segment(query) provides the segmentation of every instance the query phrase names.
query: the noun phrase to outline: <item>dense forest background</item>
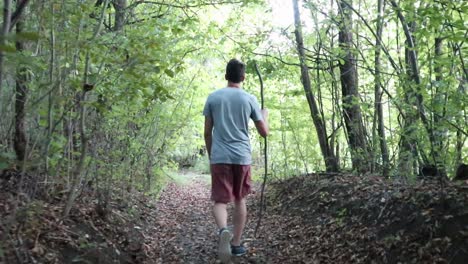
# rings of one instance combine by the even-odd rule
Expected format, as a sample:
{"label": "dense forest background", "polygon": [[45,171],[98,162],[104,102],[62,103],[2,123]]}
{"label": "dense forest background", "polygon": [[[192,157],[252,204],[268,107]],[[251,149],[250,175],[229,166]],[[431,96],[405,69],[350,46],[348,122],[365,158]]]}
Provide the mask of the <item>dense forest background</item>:
{"label": "dense forest background", "polygon": [[[351,170],[360,173],[380,173],[388,176],[411,177],[421,173],[423,168],[433,174],[453,176],[457,166],[466,161],[467,116],[466,17],[468,6],[465,1],[246,1],[130,1],[126,0],[100,1],[18,1],[4,0],[0,68],[0,169],[13,167],[46,175],[43,184],[50,186],[59,184],[70,190],[87,181],[104,188],[109,182],[119,183],[123,187],[154,191],[166,174],[183,166],[196,165],[206,170],[203,147],[201,110],[207,95],[215,89],[224,86],[224,65],[229,58],[238,57],[248,64],[248,76],[243,88],[259,97],[259,83],[252,65],[257,62],[265,83],[265,104],[271,113],[271,133],[269,148],[271,172],[275,177],[319,171]],[[259,140],[252,135],[255,155],[261,164]]]}
{"label": "dense forest background", "polygon": [[[268,181],[294,179],[277,193],[278,205],[288,209],[300,201],[317,208],[297,211],[302,213],[321,212],[323,204],[357,200],[356,204],[373,203],[367,207],[352,205],[334,206],[332,225],[343,227],[345,216],[358,211],[383,226],[390,208],[400,215],[410,215],[420,208],[423,212],[400,225],[407,226],[425,223],[462,229],[468,214],[457,216],[463,206],[455,207],[449,200],[464,201],[463,187],[446,188],[449,180],[466,177],[468,158],[467,68],[468,2],[461,0],[302,0],[40,0],[3,0],[0,45],[0,204],[2,211],[0,225],[0,262],[5,255],[28,260],[17,248],[26,247],[19,234],[32,238],[31,254],[43,255],[37,246],[58,239],[47,235],[54,228],[61,229],[73,211],[76,224],[88,216],[87,206],[96,203],[95,212],[104,219],[122,205],[134,200],[134,195],[157,196],[185,169],[207,174],[209,170],[203,138],[203,106],[209,93],[226,85],[224,74],[226,62],[234,57],[247,63],[247,76],[242,88],[260,98],[260,76],[264,85],[264,104],[269,110]],[[464,239],[444,229],[453,240],[438,240],[431,244],[458,242],[440,251],[402,241],[399,235],[383,241],[380,246],[397,245],[414,249],[414,256],[424,257],[419,248],[450,255],[462,264],[465,260]],[[251,137],[254,161],[254,180],[264,177],[264,143],[252,128]],[[169,187],[164,200],[171,204],[178,199],[205,199]],[[319,180],[338,173],[353,175],[342,180],[334,178],[332,187],[316,187]],[[177,215],[168,208],[165,215],[149,218],[163,230],[168,225],[163,220]],[[436,184],[431,187],[406,187],[427,176],[435,176]],[[433,209],[409,205],[409,201],[419,201],[417,193],[427,194],[420,201],[433,201]],[[148,202],[125,207],[130,215],[143,214]],[[442,214],[433,222],[422,219],[441,208]],[[311,234],[329,231],[321,223],[310,230]],[[269,217],[270,225],[296,223],[291,219],[274,222],[275,217]],[[313,188],[306,184],[307,175],[316,175]],[[392,205],[389,197],[406,200]],[[403,254],[389,250],[397,260]],[[336,247],[337,261],[344,256]],[[36,197],[49,203],[30,202]],[[156,243],[151,251],[166,247]],[[303,219],[321,219],[315,214]],[[118,231],[119,223],[108,225]],[[38,229],[36,219],[41,219],[42,227]],[[301,194],[292,194],[292,189],[301,190]],[[426,242],[428,232],[419,238]],[[354,233],[364,234],[367,227]],[[374,175],[389,181],[375,180]]]}

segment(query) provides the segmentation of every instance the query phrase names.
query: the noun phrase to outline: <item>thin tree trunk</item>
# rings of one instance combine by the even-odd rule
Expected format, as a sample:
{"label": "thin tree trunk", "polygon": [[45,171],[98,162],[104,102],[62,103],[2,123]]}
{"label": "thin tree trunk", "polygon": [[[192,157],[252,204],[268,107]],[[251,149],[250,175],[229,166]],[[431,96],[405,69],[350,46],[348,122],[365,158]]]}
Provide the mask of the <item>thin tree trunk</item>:
{"label": "thin tree trunk", "polygon": [[[16,86],[15,109],[15,125],[14,144],[14,148],[18,161],[24,161],[25,157],[26,147],[27,142],[26,129],[26,104],[28,95],[27,78],[27,72],[25,67],[21,64],[17,66],[16,75]],[[16,34],[21,34],[23,31],[23,19],[18,19],[16,25]],[[24,50],[24,43],[20,40],[16,40],[16,50],[20,55]]]}
{"label": "thin tree trunk", "polygon": [[[398,165],[400,173],[406,173],[408,176],[414,174],[418,174],[417,165],[418,155],[417,148],[418,150],[417,131],[416,123],[417,125],[418,114],[413,110],[411,102],[414,102],[416,95],[412,88],[406,88],[404,98],[406,105],[403,109],[403,120],[400,144],[399,163]],[[405,42],[405,57],[406,75],[409,79],[404,80],[402,84],[403,87],[407,87],[414,79],[415,73],[413,73],[414,68],[411,63],[415,62],[411,58],[411,52],[408,37]],[[414,31],[415,25],[414,23],[406,27],[412,32]]]}
{"label": "thin tree trunk", "polygon": [[340,65],[342,94],[343,115],[348,136],[351,153],[353,168],[360,172],[366,172],[370,170],[369,155],[369,151],[366,138],[366,131],[363,122],[361,110],[359,104],[360,98],[358,90],[358,78],[357,74],[356,61],[351,50],[353,44],[352,33],[352,26],[351,9],[352,3],[344,3],[344,0],[340,0],[338,8],[341,16],[339,36],[339,44],[342,50],[345,54],[342,58]]}
{"label": "thin tree trunk", "polygon": [[[443,150],[446,137],[447,133],[447,130],[444,125],[445,114],[447,93],[443,83],[442,69],[440,65],[440,62],[442,54],[442,46],[443,38],[435,38],[434,58],[434,69],[436,84],[434,99],[434,105],[436,106],[434,110],[435,114],[433,115],[434,139],[434,143],[433,159],[438,171],[445,176],[446,172],[444,157],[446,156]],[[443,109],[440,112],[436,109]]]}
{"label": "thin tree trunk", "polygon": [[[51,91],[55,90],[55,77],[54,79],[55,71],[55,33],[54,29],[55,25],[54,17],[55,13],[54,12],[53,3],[51,3],[51,8],[50,8],[52,15],[51,14],[50,45],[50,49],[49,82],[52,87],[54,87]],[[50,92],[48,98],[48,127],[46,144],[45,149],[45,168],[46,174],[49,170],[49,156],[50,144],[52,139],[53,121],[53,92]]]}
{"label": "thin tree trunk", "polygon": [[[68,197],[66,205],[63,212],[63,216],[67,217],[73,205],[78,189],[78,187],[82,180],[83,176],[83,172],[85,165],[85,159],[87,154],[88,144],[88,140],[86,134],[86,107],[85,103],[86,99],[86,93],[91,90],[88,89],[90,84],[88,83],[89,79],[88,77],[90,65],[90,54],[87,50],[85,58],[85,62],[83,82],[83,91],[76,96],[78,101],[78,108],[80,111],[80,122],[79,127],[80,137],[80,157],[78,162],[73,173],[73,180]],[[91,39],[94,40],[99,34],[105,15],[105,10],[108,4],[108,0],[106,0],[101,10],[100,19],[98,24]],[[81,28],[81,22],[80,25]]]}
{"label": "thin tree trunk", "polygon": [[[378,135],[378,138],[380,146],[382,162],[382,172],[384,177],[388,176],[389,170],[389,156],[385,133],[384,124],[383,110],[382,105],[382,99],[383,93],[381,89],[381,48],[381,43],[383,27],[383,20],[384,4],[383,0],[378,0],[378,9],[377,34],[375,50],[375,94],[374,94],[376,118]],[[376,142],[375,137],[374,137],[372,142]]]}
{"label": "thin tree trunk", "polygon": [[125,22],[125,17],[127,4],[127,0],[114,0],[112,3],[114,7],[115,11],[115,18],[114,31],[120,31],[124,28]]}
{"label": "thin tree trunk", "polygon": [[327,137],[325,124],[321,117],[316,101],[311,88],[311,83],[309,75],[308,67],[305,62],[305,52],[304,48],[302,32],[302,28],[299,9],[298,4],[298,0],[293,0],[295,23],[295,32],[297,48],[299,56],[301,68],[301,78],[311,114],[317,133],[322,154],[324,158],[326,169],[329,172],[334,172],[338,171],[338,165],[335,157],[332,150],[331,151]]}
{"label": "thin tree trunk", "polygon": [[[83,84],[83,91],[81,92],[81,96],[78,96],[78,107],[80,110],[80,123],[79,127],[80,133],[80,157],[77,165],[73,173],[73,179],[66,205],[64,209],[63,216],[67,217],[72,207],[78,191],[78,187],[82,181],[82,177],[85,164],[85,159],[87,154],[87,150],[88,146],[86,132],[86,108],[85,104],[86,96],[86,91]],[[87,56],[85,64],[85,71],[84,84],[88,83],[87,82],[87,73],[89,69],[89,56]]]}
{"label": "thin tree trunk", "polygon": [[418,111],[418,115],[422,122],[429,137],[429,141],[431,149],[430,157],[436,157],[434,145],[435,145],[436,139],[434,135],[434,131],[427,116],[424,106],[423,101],[423,97],[421,91],[421,81],[420,77],[415,40],[412,33],[414,30],[410,26],[414,26],[415,22],[407,23],[405,18],[402,13],[401,9],[395,1],[396,0],[390,0],[391,5],[393,6],[402,25],[405,34],[407,47],[406,50],[407,64],[410,68],[410,71],[408,71],[410,80],[414,82],[416,86],[415,92],[411,92],[413,97],[416,99],[416,104]]}
{"label": "thin tree trunk", "polygon": [[[330,136],[330,150],[334,152],[335,158],[339,167],[340,161],[340,144],[339,139],[338,132],[341,126],[342,119],[340,113],[341,113],[339,100],[340,101],[338,89],[338,81],[335,72],[335,68],[333,64],[333,60],[328,60],[329,71],[331,78],[332,111],[331,126],[332,132]],[[335,33],[333,28],[330,28],[329,37],[330,35],[330,49],[333,50],[335,49],[335,41],[334,37]],[[328,15],[331,16],[335,16],[333,11],[335,0],[330,0],[330,9]]]}
{"label": "thin tree trunk", "polygon": [[281,140],[283,153],[284,157],[283,156],[284,166],[285,171],[284,172],[283,171],[284,175],[288,175],[290,173],[289,166],[288,162],[289,156],[288,154],[289,150],[287,146],[286,137],[286,128],[285,126],[286,120],[284,116],[283,112],[280,111],[281,119]]}
{"label": "thin tree trunk", "polygon": [[[8,34],[10,26],[11,14],[11,5],[12,1],[10,0],[4,0],[3,13],[3,21],[1,34],[0,39],[0,46],[1,46],[5,45],[6,41],[6,35]],[[2,102],[1,104],[3,86],[4,58],[4,53],[1,49],[0,52],[0,111],[2,111]]]}
{"label": "thin tree trunk", "polygon": [[[457,129],[456,135],[455,156],[455,167],[463,162],[462,157],[467,153],[463,151],[467,137],[466,136],[466,132],[464,135],[460,129]],[[466,108],[467,103],[466,102],[461,105],[466,107],[462,107],[461,106],[460,113],[456,118],[457,123],[461,124],[465,124],[465,128],[468,121],[467,116],[467,112]],[[458,87],[457,92],[460,96],[464,96],[468,92],[466,88],[468,83],[468,80],[464,79],[462,79]]]}

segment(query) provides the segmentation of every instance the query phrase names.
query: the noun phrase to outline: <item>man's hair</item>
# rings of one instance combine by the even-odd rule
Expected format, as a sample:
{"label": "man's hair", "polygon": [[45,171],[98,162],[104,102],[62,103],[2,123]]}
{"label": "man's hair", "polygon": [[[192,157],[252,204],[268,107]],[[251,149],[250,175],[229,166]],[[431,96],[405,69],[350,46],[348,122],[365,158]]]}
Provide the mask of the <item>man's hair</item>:
{"label": "man's hair", "polygon": [[231,59],[228,63],[226,67],[226,79],[231,82],[236,83],[240,83],[242,79],[241,79],[245,74],[245,64],[239,60],[237,59]]}

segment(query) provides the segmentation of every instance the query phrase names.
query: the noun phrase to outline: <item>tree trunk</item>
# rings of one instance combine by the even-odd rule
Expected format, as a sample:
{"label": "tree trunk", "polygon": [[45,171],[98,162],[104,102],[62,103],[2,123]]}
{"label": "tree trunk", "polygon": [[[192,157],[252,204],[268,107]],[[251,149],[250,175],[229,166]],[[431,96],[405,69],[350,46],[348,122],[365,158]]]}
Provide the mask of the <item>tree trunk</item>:
{"label": "tree trunk", "polygon": [[[80,115],[79,123],[79,127],[80,153],[80,157],[78,163],[75,168],[73,172],[73,180],[68,197],[66,205],[63,212],[63,216],[67,217],[72,207],[78,193],[78,188],[83,178],[83,171],[85,168],[85,160],[87,155],[88,149],[88,139],[86,133],[86,93],[91,90],[89,86],[89,71],[91,62],[90,61],[90,53],[91,52],[87,51],[85,57],[85,61],[83,83],[82,88],[84,89],[80,92],[77,92],[75,96],[77,101],[77,109],[79,109]],[[93,35],[91,41],[92,41],[98,36],[105,17],[105,10],[108,4],[108,0],[106,0],[101,10],[100,18],[99,23],[96,27]],[[77,142],[78,142],[78,139],[73,139]],[[81,28],[81,21],[80,26]]]}
{"label": "tree trunk", "polygon": [[[3,13],[3,21],[1,34],[0,39],[0,46],[2,46],[6,44],[5,38],[9,31],[10,26],[11,14],[11,0],[4,0]],[[0,52],[0,111],[2,111],[2,106],[1,102],[2,96],[3,78],[4,64],[4,53],[1,49]]]}
{"label": "tree trunk", "polygon": [[346,4],[343,0],[339,1],[339,9],[341,16],[339,35],[339,44],[344,54],[340,65],[342,93],[343,115],[348,136],[351,153],[353,168],[360,172],[366,172],[370,170],[369,153],[366,137],[366,131],[363,123],[361,111],[359,104],[360,99],[358,89],[358,85],[356,61],[351,50],[353,44],[352,33],[351,3]]}
{"label": "tree trunk", "polygon": [[16,24],[18,22],[22,19],[22,14],[30,0],[20,0],[22,1],[17,0],[16,3],[16,7],[15,11],[11,16],[9,31],[12,31],[13,28]]}
{"label": "tree trunk", "polygon": [[[407,89],[407,94],[409,92],[410,100],[406,102],[410,105],[416,105],[418,111],[416,116],[419,116],[423,124],[429,138],[429,142],[431,147],[430,156],[434,158],[437,157],[436,151],[434,146],[436,141],[433,128],[431,125],[426,113],[423,102],[423,96],[421,92],[421,82],[417,57],[416,45],[415,40],[413,35],[415,23],[414,22],[408,23],[403,15],[402,10],[394,0],[390,0],[391,5],[393,6],[402,25],[406,39],[406,52],[405,56],[409,70],[407,71],[411,82],[415,85],[414,89]],[[410,126],[414,126],[413,120],[404,120]],[[445,171],[441,173],[445,175]],[[429,163],[424,165],[430,165]]]}
{"label": "tree trunk", "polygon": [[[399,161],[398,165],[400,173],[405,173],[408,175],[417,174],[418,145],[417,136],[417,124],[418,114],[413,110],[412,106],[416,100],[416,94],[411,87],[405,89],[404,99],[407,106],[403,108],[403,121],[400,145]],[[411,53],[413,52],[410,47],[408,37],[405,42],[405,55],[406,75],[409,79],[404,80],[402,84],[403,87],[408,87],[413,82],[415,82],[415,77],[417,74],[413,72],[415,68],[412,64],[414,63]],[[411,35],[414,30],[416,24],[412,23],[407,27]],[[414,45],[413,40],[411,41]]]}
{"label": "tree trunk", "polygon": [[[27,80],[27,73],[26,68],[22,65],[18,65],[16,72],[16,86],[15,109],[15,125],[14,144],[14,148],[18,161],[24,161],[26,152],[27,137],[26,134],[26,105],[28,93]],[[21,34],[23,31],[23,21],[20,17],[16,24],[16,34]],[[15,42],[17,52],[21,54],[24,50],[24,43],[20,40],[16,40],[16,44]]]}
{"label": "tree trunk", "polygon": [[[458,128],[456,134],[455,157],[455,163],[453,164],[461,164],[463,161],[463,157],[466,153],[462,150],[467,149],[464,147],[467,138],[463,132],[459,129]],[[462,106],[460,110],[460,115],[458,115],[455,119],[458,124],[465,124],[465,128],[468,122],[468,118],[467,120],[468,115],[466,113],[467,109],[466,107],[467,103],[462,103]],[[462,79],[458,87],[457,92],[460,96],[466,95],[467,91],[466,87],[468,87],[468,80],[466,79]]]}
{"label": "tree trunk", "polygon": [[[444,157],[446,156],[443,150],[445,141],[447,134],[447,130],[444,125],[445,114],[447,94],[446,89],[443,83],[442,69],[440,65],[441,61],[442,51],[442,46],[443,38],[435,38],[434,63],[434,70],[435,76],[436,86],[433,105],[435,106],[433,118],[434,136],[434,142],[433,159],[438,171],[445,176],[446,172]],[[437,110],[442,108],[442,111]]]}
{"label": "tree trunk", "polygon": [[114,31],[120,31],[124,28],[125,22],[125,12],[127,5],[127,0],[114,0],[112,3],[115,10],[115,18]]}
{"label": "tree trunk", "polygon": [[87,152],[88,144],[86,135],[85,130],[86,132],[85,122],[86,124],[86,108],[85,104],[86,96],[86,91],[83,91],[79,97],[78,107],[80,110],[80,147],[81,145],[80,154],[80,158],[74,170],[73,175],[73,179],[72,184],[70,188],[66,204],[63,212],[63,216],[66,217],[68,216],[78,192],[78,188],[82,180],[83,176],[83,172],[85,165],[85,161]]}
{"label": "tree trunk", "polygon": [[327,136],[325,124],[321,117],[314,95],[311,88],[311,80],[310,82],[308,67],[305,62],[305,53],[302,33],[302,29],[299,9],[298,4],[298,0],[293,0],[295,23],[295,32],[297,48],[299,56],[301,68],[301,79],[304,89],[308,103],[311,114],[317,133],[322,154],[324,158],[326,169],[329,172],[334,172],[338,171],[338,164],[335,156],[333,152],[330,148]]}
{"label": "tree trunk", "polygon": [[[0,46],[5,45],[6,41],[6,36],[19,21],[21,20],[22,14],[29,1],[30,0],[17,1],[16,8],[14,13],[11,12],[12,4],[12,0],[4,0],[3,9],[3,21],[0,38]],[[4,72],[4,53],[0,49],[0,98],[2,98],[2,92]],[[0,101],[0,111],[2,111],[1,100]]]}
{"label": "tree trunk", "polygon": [[86,95],[87,91],[86,86],[88,82],[88,75],[90,62],[89,53],[87,53],[85,60],[84,74],[83,83],[83,91],[77,94],[77,107],[80,112],[80,118],[79,129],[80,133],[79,137],[80,143],[80,157],[78,163],[75,168],[73,174],[73,179],[66,205],[64,209],[63,216],[67,217],[72,207],[78,193],[78,188],[83,178],[83,171],[85,167],[85,160],[87,155],[88,149],[88,139],[86,135]]}
{"label": "tree trunk", "polygon": [[[55,91],[55,60],[56,56],[55,37],[55,22],[54,17],[55,13],[54,10],[53,3],[50,3],[50,8],[52,15],[51,14],[50,37],[50,51],[49,80],[50,84]],[[45,150],[45,172],[48,173],[49,169],[49,155],[50,147],[52,139],[53,128],[54,118],[54,93],[50,91],[48,98],[48,116],[47,114],[48,127],[46,143]]]}
{"label": "tree trunk", "polygon": [[[375,89],[374,100],[375,114],[377,126],[378,139],[380,147],[382,162],[382,172],[384,177],[388,176],[389,170],[389,166],[390,162],[384,127],[384,121],[382,103],[382,99],[383,93],[381,87],[381,57],[380,59],[381,51],[381,43],[383,27],[383,17],[384,7],[383,0],[378,0],[378,9],[377,34],[375,50]],[[374,136],[373,143],[377,141]],[[373,134],[375,135],[375,131]]]}

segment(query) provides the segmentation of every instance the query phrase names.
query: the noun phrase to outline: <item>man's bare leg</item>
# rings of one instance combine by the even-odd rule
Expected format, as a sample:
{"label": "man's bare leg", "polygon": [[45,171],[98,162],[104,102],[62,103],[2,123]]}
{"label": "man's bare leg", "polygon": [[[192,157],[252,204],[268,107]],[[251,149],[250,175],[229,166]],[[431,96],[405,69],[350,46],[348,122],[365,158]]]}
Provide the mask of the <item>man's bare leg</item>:
{"label": "man's bare leg", "polygon": [[215,218],[215,221],[219,229],[218,255],[218,256],[223,263],[228,263],[230,259],[231,255],[231,247],[230,243],[232,236],[231,232],[227,228],[227,216],[228,218],[227,209],[227,205],[224,203],[215,203],[213,207],[213,214]]}
{"label": "man's bare leg", "polygon": [[228,227],[227,226],[227,220],[228,216],[227,209],[227,205],[228,204],[215,202],[214,206],[213,207],[213,213],[215,220],[216,223],[219,229]]}
{"label": "man's bare leg", "polygon": [[240,199],[242,200],[237,200],[235,201],[235,205],[233,219],[234,225],[233,236],[232,245],[235,246],[240,246],[242,233],[246,224],[247,216],[246,200],[244,199]]}

